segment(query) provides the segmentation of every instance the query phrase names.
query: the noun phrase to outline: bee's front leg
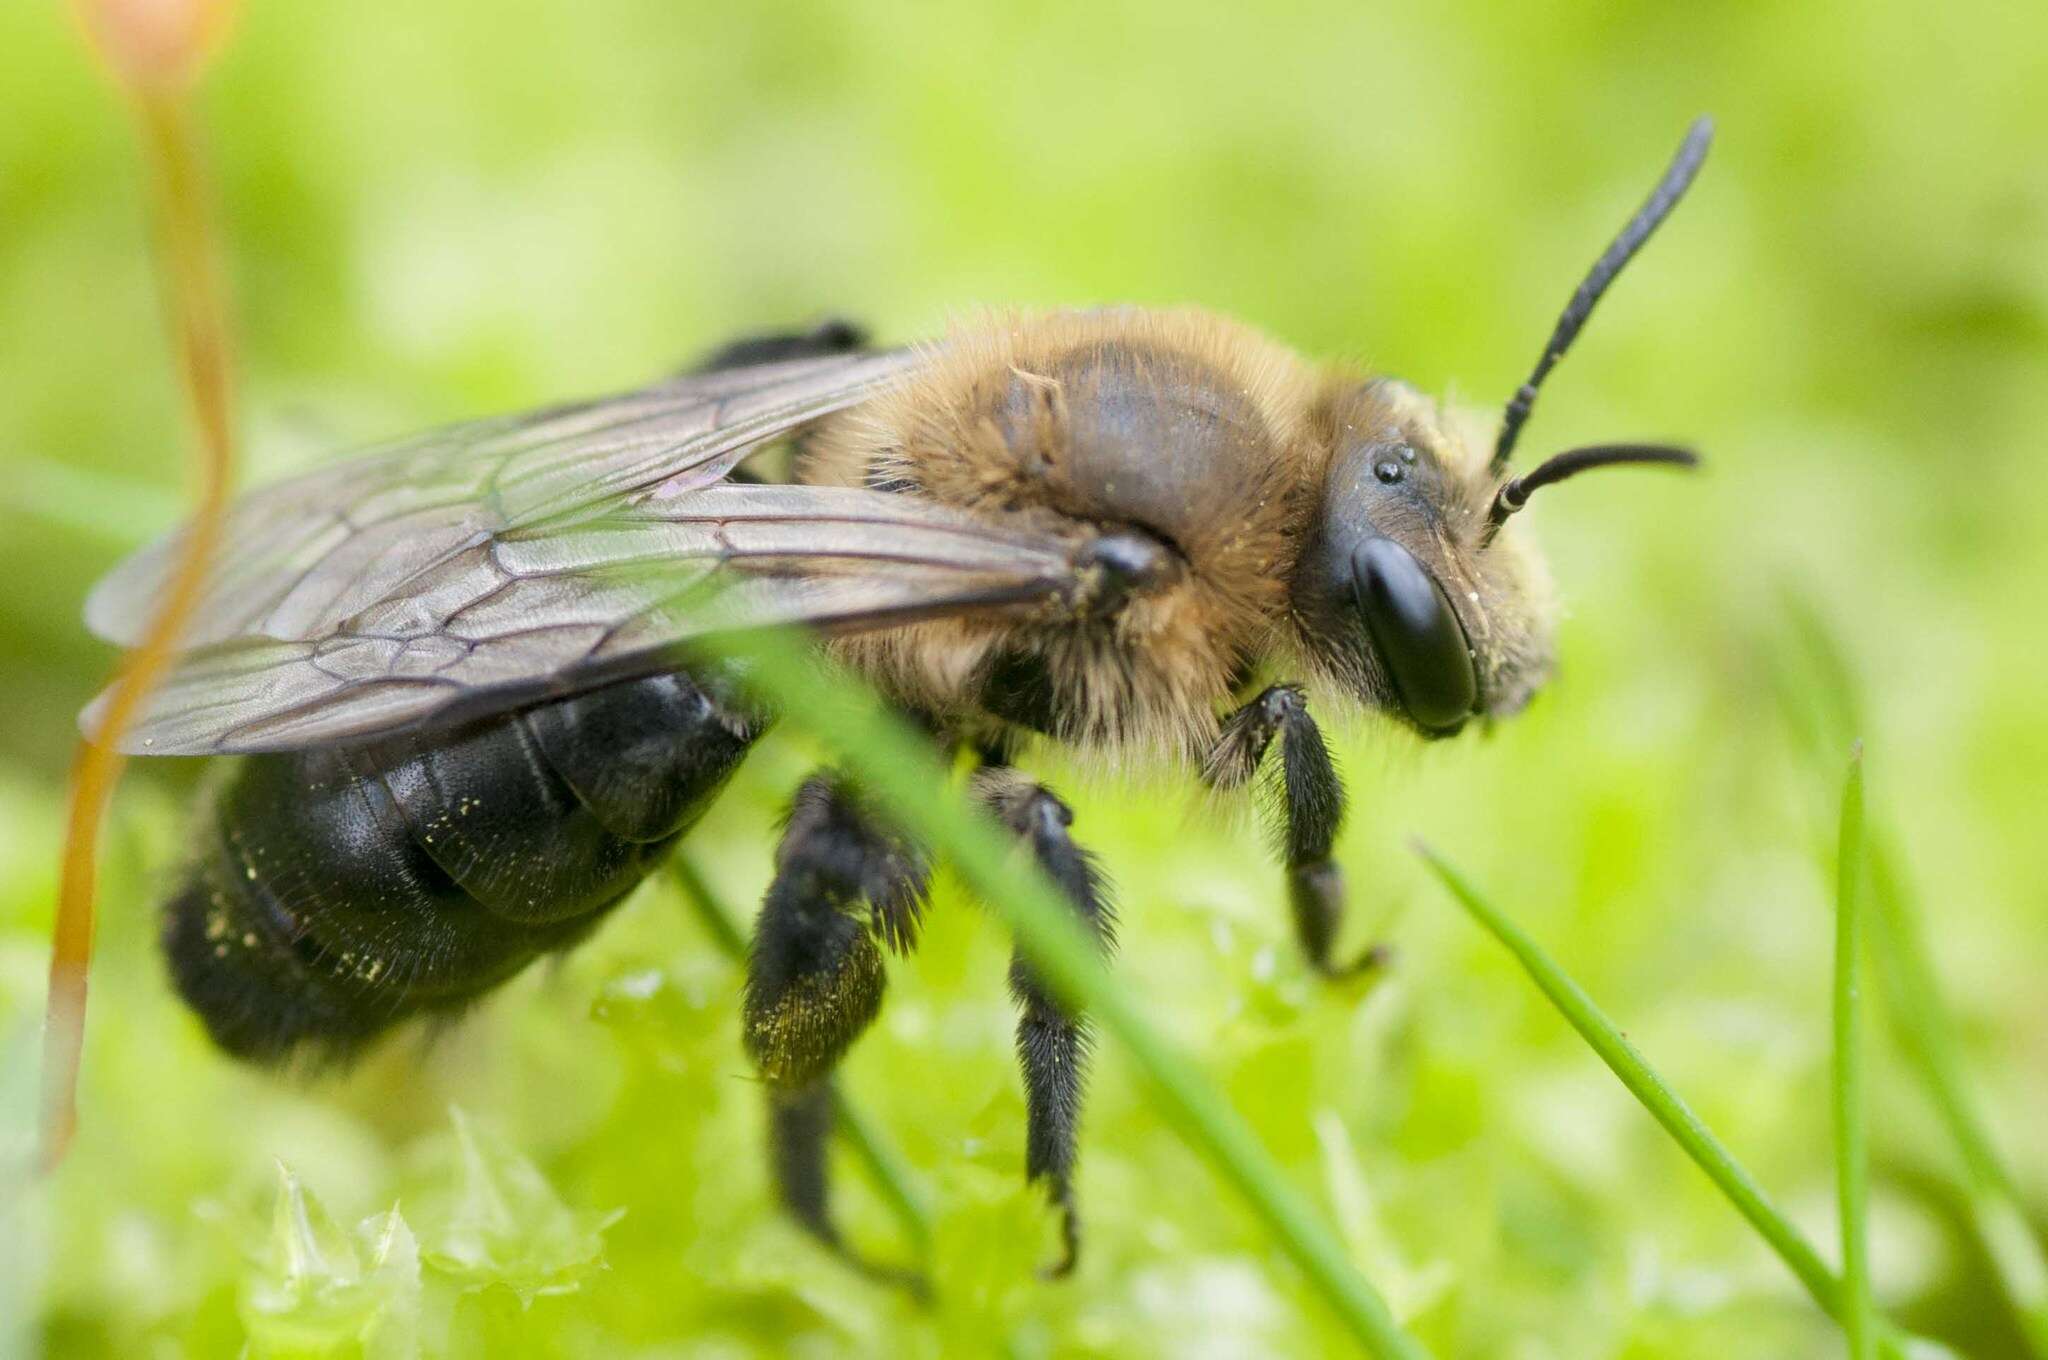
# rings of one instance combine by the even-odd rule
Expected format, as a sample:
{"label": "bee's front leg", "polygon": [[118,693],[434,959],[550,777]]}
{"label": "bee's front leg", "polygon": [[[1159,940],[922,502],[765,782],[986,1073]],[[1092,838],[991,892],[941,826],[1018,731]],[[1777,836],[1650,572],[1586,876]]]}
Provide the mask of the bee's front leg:
{"label": "bee's front leg", "polygon": [[[1281,684],[1270,687],[1226,718],[1220,738],[1204,765],[1204,779],[1215,787],[1234,788],[1249,783],[1265,764],[1260,802],[1286,862],[1291,910],[1297,934],[1312,965],[1327,977],[1344,977],[1380,966],[1387,956],[1384,947],[1375,945],[1347,964],[1333,960],[1332,953],[1345,911],[1344,873],[1331,857],[1331,848],[1346,811],[1345,792],[1325,742],[1297,685]],[[1263,762],[1276,737],[1281,745],[1277,766]]]}

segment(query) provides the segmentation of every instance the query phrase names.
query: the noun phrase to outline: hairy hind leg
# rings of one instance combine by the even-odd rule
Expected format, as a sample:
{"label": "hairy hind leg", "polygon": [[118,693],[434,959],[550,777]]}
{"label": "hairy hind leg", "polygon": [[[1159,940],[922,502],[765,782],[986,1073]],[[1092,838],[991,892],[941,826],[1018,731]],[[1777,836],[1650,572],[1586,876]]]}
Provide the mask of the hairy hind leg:
{"label": "hairy hind leg", "polygon": [[780,1200],[798,1223],[862,1272],[904,1281],[904,1273],[869,1263],[846,1246],[831,1212],[826,1152],[834,1115],[833,1071],[850,1046],[880,1012],[885,982],[879,939],[901,953],[913,945],[928,877],[925,859],[903,839],[879,827],[846,789],[827,776],[814,776],[800,789],[776,856],[777,871],[766,896],[749,954],[742,1041],[768,1085],[772,1172]]}

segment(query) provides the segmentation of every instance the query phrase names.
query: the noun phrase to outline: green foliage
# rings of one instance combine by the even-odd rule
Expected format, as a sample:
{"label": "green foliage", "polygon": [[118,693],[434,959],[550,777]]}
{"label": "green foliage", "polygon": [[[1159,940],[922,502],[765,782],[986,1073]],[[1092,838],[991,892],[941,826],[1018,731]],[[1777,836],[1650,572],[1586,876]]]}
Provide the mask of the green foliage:
{"label": "green foliage", "polygon": [[355,1349],[364,1356],[401,1360],[417,1354],[421,1258],[412,1232],[397,1207],[365,1220],[353,1236],[343,1233],[282,1163],[271,1229],[263,1254],[247,1268],[238,1292],[237,1316],[247,1332],[252,1353],[265,1357],[324,1356]]}
{"label": "green foliage", "polygon": [[1855,748],[1843,794],[1837,850],[1836,929],[1833,999],[1833,1109],[1841,1264],[1841,1316],[1853,1360],[1870,1360],[1876,1353],[1877,1333],[1870,1281],[1868,1226],[1869,1183],[1861,989],[1863,876],[1866,872],[1864,786],[1861,744]]}
{"label": "green foliage", "polygon": [[473,1288],[505,1286],[527,1305],[541,1295],[574,1292],[589,1273],[601,1266],[603,1232],[624,1210],[601,1214],[575,1210],[559,1198],[537,1167],[497,1137],[480,1133],[458,1109],[451,1111],[459,1176],[442,1203],[435,1205],[420,1249],[425,1260],[444,1274]]}
{"label": "green foliage", "polygon": [[[1845,791],[1844,843],[1852,824],[1863,844],[1864,877],[1876,908],[1875,954],[1885,1001],[1903,1049],[1955,1149],[1966,1207],[1981,1247],[1997,1275],[2031,1355],[2048,1355],[2048,1260],[2037,1232],[2028,1224],[2016,1182],[1997,1151],[1981,1108],[1981,1099],[1966,1071],[1955,1015],[1937,983],[1919,907],[1896,860],[1896,840],[1887,827],[1867,832],[1859,777],[1853,803]],[[1796,638],[1785,659],[1804,663],[1818,678],[1804,690],[1792,679],[1787,690],[1803,696],[1787,708],[1804,716],[1801,730],[1810,742],[1825,744],[1860,725],[1862,697],[1837,641],[1810,602],[1795,594],[1787,596],[1787,620]],[[1841,876],[1855,861],[1838,861],[1838,898],[1857,889],[1858,880]]]}
{"label": "green foliage", "polygon": [[[1831,1237],[1836,1191],[1827,1117],[1833,767],[1852,735],[1871,741],[1868,1097],[1870,1282],[1886,1317],[1970,1355],[2048,1354],[2038,1129],[2048,1124],[2040,787],[2048,746],[2033,605],[2048,589],[2048,499],[2038,494],[2048,372],[2048,13],[2026,5],[1777,7],[1443,5],[1388,13],[1332,0],[1209,12],[1149,0],[1048,7],[250,4],[205,99],[237,294],[250,477],[278,476],[356,440],[640,381],[738,331],[841,310],[907,339],[974,303],[1201,302],[1488,407],[1520,379],[1564,294],[1696,112],[1716,113],[1722,136],[1694,197],[1613,294],[1547,393],[1527,445],[1683,435],[1712,459],[1701,478],[1592,481],[1530,511],[1567,605],[1558,682],[1496,735],[1423,749],[1361,724],[1336,737],[1354,808],[1338,848],[1355,884],[1351,945],[1390,938],[1399,966],[1370,992],[1330,991],[1301,968],[1258,836],[1161,780],[1040,761],[1117,883],[1125,925],[1114,980],[1229,1103],[1405,1327],[1439,1356],[1837,1356],[1841,1335],[1724,1201],[1403,849],[1419,833],[1488,885],[1629,1031],[1806,1240]],[[949,877],[844,1088],[929,1224],[930,1308],[841,1273],[769,1207],[758,1094],[737,1043],[738,970],[664,880],[557,968],[522,977],[448,1033],[393,1042],[352,1072],[272,1077],[223,1063],[172,1000],[153,955],[152,911],[182,853],[198,771],[142,762],[115,808],[77,1152],[52,1183],[22,1181],[69,719],[110,660],[76,623],[83,588],[124,547],[160,527],[182,491],[181,411],[167,378],[128,132],[56,4],[0,4],[0,673],[0,1354],[234,1356],[338,1299],[332,1349],[402,1346],[410,1267],[398,1233],[308,1229],[330,1271],[290,1287],[271,1226],[279,1158],[336,1224],[406,1225],[418,1244],[416,1332],[422,1353],[638,1356],[1334,1354],[1346,1335],[1264,1227],[1189,1152],[1124,1051],[1104,1043],[1082,1137],[1089,1252],[1075,1281],[1040,1284],[1053,1226],[1026,1188],[1002,929]],[[765,883],[774,817],[822,748],[791,731],[766,742],[689,847],[711,893],[744,915]],[[442,1237],[469,1191],[449,1107],[465,1109],[527,1209]],[[900,1210],[844,1151],[847,1230],[880,1257],[920,1255]]]}
{"label": "green foliage", "polygon": [[1870,1309],[1865,1280],[1862,1299],[1853,1301],[1804,1236],[1771,1201],[1767,1193],[1589,996],[1526,934],[1440,858],[1425,848],[1420,852],[1455,899],[1511,953],[1569,1023],[1783,1261],[1822,1308],[1849,1326],[1871,1331],[1866,1319],[1850,1323],[1847,1316],[1853,1308]]}

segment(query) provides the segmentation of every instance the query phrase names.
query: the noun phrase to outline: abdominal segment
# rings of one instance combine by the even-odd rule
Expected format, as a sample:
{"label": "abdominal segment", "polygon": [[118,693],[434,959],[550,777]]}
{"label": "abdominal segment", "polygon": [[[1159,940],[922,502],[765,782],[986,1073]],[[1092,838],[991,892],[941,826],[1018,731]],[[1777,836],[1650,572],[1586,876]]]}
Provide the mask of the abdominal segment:
{"label": "abdominal segment", "polygon": [[671,673],[623,683],[429,738],[248,757],[198,820],[195,866],[164,910],[162,937],[173,981],[219,1045],[239,1057],[275,1062],[298,1052],[344,1057],[401,1019],[461,1009],[540,956],[576,944],[642,879],[711,803],[760,731],[760,720],[725,697],[722,686]]}

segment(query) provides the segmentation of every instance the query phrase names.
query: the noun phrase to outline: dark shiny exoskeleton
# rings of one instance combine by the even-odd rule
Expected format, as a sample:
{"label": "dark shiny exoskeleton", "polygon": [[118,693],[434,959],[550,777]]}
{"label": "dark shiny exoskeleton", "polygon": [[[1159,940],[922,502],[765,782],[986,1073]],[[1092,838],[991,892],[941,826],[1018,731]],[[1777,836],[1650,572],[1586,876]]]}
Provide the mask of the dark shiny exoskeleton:
{"label": "dark shiny exoskeleton", "polygon": [[247,757],[203,818],[193,877],[165,908],[163,940],[176,985],[220,1046],[242,1057],[275,1060],[311,1045],[327,1055],[344,1054],[405,1017],[460,1009],[538,957],[579,942],[638,883],[709,806],[758,733],[760,724],[717,688],[673,672],[620,684],[429,738]]}

